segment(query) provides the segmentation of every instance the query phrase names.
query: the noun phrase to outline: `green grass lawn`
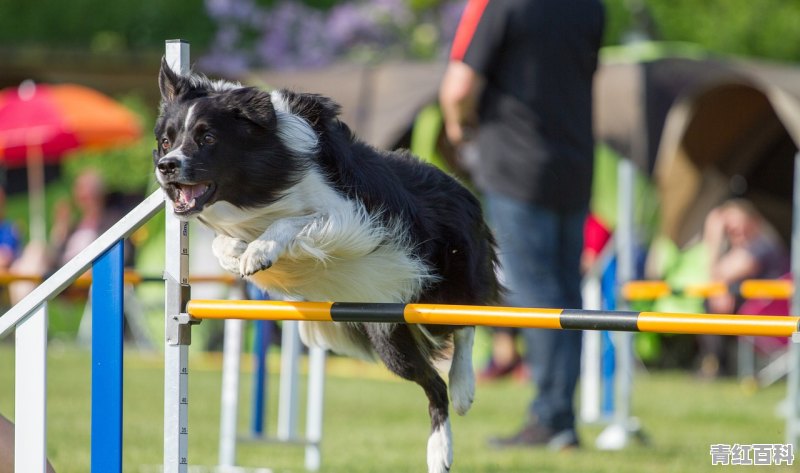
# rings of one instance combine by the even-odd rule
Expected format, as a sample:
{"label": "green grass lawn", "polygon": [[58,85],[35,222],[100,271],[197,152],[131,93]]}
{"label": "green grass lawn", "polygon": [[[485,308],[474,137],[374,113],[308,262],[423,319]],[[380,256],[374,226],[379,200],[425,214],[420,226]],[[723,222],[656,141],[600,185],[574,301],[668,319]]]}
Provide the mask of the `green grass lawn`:
{"label": "green grass lawn", "polygon": [[[468,416],[453,418],[455,457],[453,472],[681,472],[719,471],[725,467],[711,466],[709,448],[711,443],[784,443],[784,421],[774,413],[785,392],[785,385],[781,384],[749,394],[734,381],[698,382],[687,373],[669,372],[636,375],[633,410],[640,420],[650,440],[649,445],[634,444],[622,451],[598,451],[593,444],[601,426],[580,426],[584,449],[558,453],[540,449],[490,450],[485,443],[488,436],[511,433],[521,424],[530,394],[529,386],[511,381],[479,385],[476,402]],[[380,368],[334,359],[326,379],[322,472],[354,473],[363,472],[424,472],[428,423],[425,397],[417,386],[390,378]],[[62,343],[49,350],[48,399],[48,454],[58,473],[84,473],[89,471],[90,413],[90,354]],[[125,357],[124,432],[124,472],[151,472],[163,459],[163,367],[160,356],[129,352]],[[190,360],[190,436],[189,459],[191,465],[212,465],[217,462],[221,357],[193,351]],[[271,468],[275,472],[303,472],[303,448],[296,446],[242,443],[237,452],[240,465]],[[13,349],[7,343],[0,348],[0,406],[2,412],[13,416]],[[242,377],[240,424],[243,433],[249,423],[250,376]],[[277,377],[271,377],[269,390],[274,394],[277,388]],[[274,433],[274,404],[269,415]]]}

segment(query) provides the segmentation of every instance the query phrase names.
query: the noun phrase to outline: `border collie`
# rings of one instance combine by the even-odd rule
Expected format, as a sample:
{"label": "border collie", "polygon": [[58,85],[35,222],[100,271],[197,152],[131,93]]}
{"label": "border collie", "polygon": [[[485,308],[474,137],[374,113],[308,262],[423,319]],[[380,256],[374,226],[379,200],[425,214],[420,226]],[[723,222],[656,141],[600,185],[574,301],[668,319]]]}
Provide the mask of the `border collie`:
{"label": "border collie", "polygon": [[[404,151],[382,152],[358,140],[338,117],[340,107],[327,97],[281,90],[269,92],[224,81],[212,81],[198,74],[179,76],[162,60],[159,82],[161,94],[160,114],[155,127],[157,146],[153,153],[155,174],[179,218],[196,218],[217,233],[211,248],[222,267],[249,280],[261,288],[294,298],[314,301],[428,303],[495,305],[500,289],[495,275],[496,257],[494,239],[483,219],[478,200],[453,178]],[[473,400],[475,384],[471,358],[474,327],[409,325],[388,323],[342,323],[308,322],[301,325],[302,341],[348,355],[369,359],[378,358],[394,373],[421,386],[429,400],[431,431],[427,446],[428,472],[447,472],[452,464],[452,445],[449,419],[447,386],[432,364],[453,350],[449,379],[450,399],[457,414],[466,414]]]}

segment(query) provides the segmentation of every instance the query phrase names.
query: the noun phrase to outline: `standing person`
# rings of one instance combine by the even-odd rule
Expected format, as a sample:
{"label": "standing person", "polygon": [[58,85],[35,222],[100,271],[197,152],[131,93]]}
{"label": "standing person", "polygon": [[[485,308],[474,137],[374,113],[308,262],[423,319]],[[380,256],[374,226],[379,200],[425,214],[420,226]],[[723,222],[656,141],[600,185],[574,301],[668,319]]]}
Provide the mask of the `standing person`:
{"label": "standing person", "polygon": [[[600,0],[469,0],[453,43],[449,64],[441,85],[440,96],[448,138],[458,147],[470,139],[477,156],[466,164],[477,187],[482,191],[487,214],[499,242],[501,262],[508,291],[506,303],[513,306],[567,308],[581,308],[580,269],[583,224],[588,212],[593,168],[592,89],[604,24],[604,11]],[[580,372],[581,331],[525,330],[526,360],[531,368],[537,395],[531,405],[528,420],[516,435],[491,440],[496,447],[545,445],[557,449],[578,446],[573,399]]]}

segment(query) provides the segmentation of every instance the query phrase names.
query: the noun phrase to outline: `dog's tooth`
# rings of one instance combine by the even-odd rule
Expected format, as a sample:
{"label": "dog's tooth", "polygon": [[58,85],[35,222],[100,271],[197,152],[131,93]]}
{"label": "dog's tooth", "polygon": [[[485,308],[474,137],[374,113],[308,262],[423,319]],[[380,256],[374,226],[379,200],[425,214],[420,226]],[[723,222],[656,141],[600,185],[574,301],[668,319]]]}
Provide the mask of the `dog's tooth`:
{"label": "dog's tooth", "polygon": [[188,207],[190,208],[194,207],[196,203],[196,199],[194,198],[188,203]]}

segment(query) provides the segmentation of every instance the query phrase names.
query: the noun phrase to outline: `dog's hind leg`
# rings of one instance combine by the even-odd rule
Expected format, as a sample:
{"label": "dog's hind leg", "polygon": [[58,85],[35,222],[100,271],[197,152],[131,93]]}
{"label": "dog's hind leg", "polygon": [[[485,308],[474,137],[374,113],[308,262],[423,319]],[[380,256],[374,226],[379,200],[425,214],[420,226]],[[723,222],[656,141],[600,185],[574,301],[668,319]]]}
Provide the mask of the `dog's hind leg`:
{"label": "dog's hind leg", "polygon": [[473,402],[475,390],[475,379],[472,361],[472,356],[475,328],[471,326],[466,326],[456,330],[453,335],[454,351],[448,377],[450,394],[454,410],[460,415],[466,414]]}
{"label": "dog's hind leg", "polygon": [[431,423],[431,431],[427,446],[428,473],[444,473],[449,471],[453,461],[452,437],[448,413],[448,405],[447,386],[431,364],[428,358],[416,343],[415,338],[407,325],[388,325],[380,328],[373,328],[368,332],[378,356],[391,371],[405,379],[416,382],[422,387],[429,401],[429,412]]}

